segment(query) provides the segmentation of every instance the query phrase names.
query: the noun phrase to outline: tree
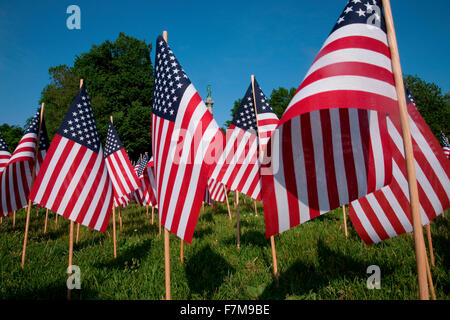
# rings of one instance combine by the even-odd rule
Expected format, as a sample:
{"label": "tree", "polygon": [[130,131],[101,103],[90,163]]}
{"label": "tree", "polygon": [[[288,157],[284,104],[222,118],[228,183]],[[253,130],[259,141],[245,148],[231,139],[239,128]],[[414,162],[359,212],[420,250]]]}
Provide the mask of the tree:
{"label": "tree", "polygon": [[[242,101],[242,98],[238,99],[239,100],[234,101],[234,104],[231,110],[231,119],[235,119],[234,118],[240,105]],[[232,120],[227,120],[226,122],[226,126],[228,129],[232,122]]]}
{"label": "tree", "polygon": [[11,154],[13,153],[23,135],[24,135],[24,129],[19,126],[13,125],[11,126],[5,123],[6,124],[0,125],[0,131]]}
{"label": "tree", "polygon": [[273,89],[270,96],[269,103],[279,119],[280,119],[282,115],[286,109],[293,96],[295,95],[296,89],[297,88],[292,87],[291,89],[287,90],[286,88],[280,87],[277,89]]}
{"label": "tree", "polygon": [[46,102],[46,122],[50,139],[58,129],[66,112],[79,88],[79,79],[83,78],[87,88],[93,109],[95,119],[101,140],[105,141],[111,114],[114,119],[114,125],[123,143],[131,158],[137,159],[141,153],[151,152],[151,103],[153,95],[153,69],[150,56],[152,46],[144,41],[119,33],[118,37],[114,42],[106,41],[99,45],[93,45],[90,51],[77,56],[72,67],[62,65],[49,68],[51,83],[43,89],[41,101]]}
{"label": "tree", "polygon": [[438,141],[441,141],[440,134],[441,131],[447,135],[449,134],[450,116],[450,93],[443,95],[440,87],[433,83],[428,83],[416,76],[408,75],[404,78],[405,86],[408,86],[414,98],[417,108],[435,136],[437,137]]}

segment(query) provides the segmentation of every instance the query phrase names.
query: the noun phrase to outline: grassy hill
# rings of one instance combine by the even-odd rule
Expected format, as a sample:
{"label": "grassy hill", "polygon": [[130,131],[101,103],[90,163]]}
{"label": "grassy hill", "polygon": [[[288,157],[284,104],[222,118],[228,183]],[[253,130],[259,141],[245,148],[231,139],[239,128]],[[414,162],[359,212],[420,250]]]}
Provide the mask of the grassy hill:
{"label": "grassy hill", "polygon": [[[369,247],[364,244],[348,220],[349,238],[345,237],[341,209],[336,210],[275,237],[279,272],[279,280],[273,276],[270,240],[266,240],[262,204],[258,205],[258,216],[254,212],[253,203],[247,197],[245,205],[241,200],[241,248],[237,250],[236,241],[235,216],[229,220],[225,204],[217,204],[215,209],[205,206],[200,215],[191,245],[184,244],[184,262],[180,263],[180,239],[170,235],[172,299],[410,299],[418,299],[414,248],[414,241],[409,233]],[[151,215],[146,216],[146,209],[134,204],[122,211],[123,226],[120,230],[117,216],[117,258],[113,259],[112,225],[105,234],[81,226],[79,243],[74,245],[73,263],[81,268],[81,290],[73,290],[71,299],[161,299],[165,296],[164,283],[164,250],[163,235],[158,235],[158,221],[155,213],[155,224],[151,225]],[[16,226],[12,228],[12,218],[4,218],[0,228],[0,299],[67,299],[66,272],[68,260],[69,221],[60,216],[55,226],[55,213],[50,213],[47,233],[43,234],[45,209],[40,209],[38,217],[33,207],[31,217],[25,271],[20,266],[26,211],[22,209],[16,213]],[[449,219],[440,216],[432,224],[432,231],[436,265],[432,272],[437,299],[450,299],[450,249]],[[366,271],[369,265],[378,265],[381,270],[381,290],[367,290],[366,282],[369,275]]]}

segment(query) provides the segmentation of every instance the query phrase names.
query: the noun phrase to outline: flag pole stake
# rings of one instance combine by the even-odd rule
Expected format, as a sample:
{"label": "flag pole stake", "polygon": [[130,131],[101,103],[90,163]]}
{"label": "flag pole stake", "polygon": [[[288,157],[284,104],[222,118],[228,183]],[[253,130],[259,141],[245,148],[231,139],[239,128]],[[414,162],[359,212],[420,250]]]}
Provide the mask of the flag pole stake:
{"label": "flag pole stake", "polygon": [[227,190],[225,185],[223,185],[225,194],[227,207],[229,218],[230,221],[232,221],[232,218],[230,208],[228,197]]}
{"label": "flag pole stake", "polygon": [[[164,229],[164,238],[165,260],[165,282],[166,296],[166,300],[171,300],[171,295],[170,274],[170,243],[169,232],[165,227]],[[168,42],[168,36],[167,31],[163,30],[163,38],[166,43]],[[161,222],[160,220],[160,224],[161,226]]]}
{"label": "flag pole stake", "polygon": [[48,214],[48,207],[46,210],[45,220],[44,227],[44,233],[45,235],[47,230]]}
{"label": "flag pole stake", "polygon": [[236,203],[235,201],[236,207],[236,220],[237,238],[237,248],[240,249],[240,231],[239,206],[239,191],[236,190],[235,194],[236,196]]}
{"label": "flag pole stake", "polygon": [[428,247],[430,255],[431,265],[432,269],[434,269],[435,265],[435,260],[433,246],[432,242],[431,229],[430,225],[429,223],[426,227],[427,237],[428,243]]}
{"label": "flag pole stake", "polygon": [[114,203],[112,207],[113,219],[113,245],[114,259],[116,259],[117,255],[117,249],[116,251],[117,246],[116,241],[116,229],[115,208]]}
{"label": "flag pole stake", "polygon": [[15,228],[15,220],[16,212],[14,209],[13,214],[13,228]]}
{"label": "flag pole stake", "polygon": [[152,206],[152,225],[154,225],[154,206]]}
{"label": "flag pole stake", "polygon": [[[262,149],[262,148],[259,137],[259,131],[258,114],[256,105],[255,88],[255,79],[254,75],[251,75],[251,81],[253,97],[255,115],[257,128],[259,153],[258,159],[258,161],[263,154]],[[275,236],[271,236],[270,238],[271,242],[272,255],[273,259],[273,269],[275,277],[278,279],[277,259],[276,252],[274,237]],[[256,210],[256,199],[255,201],[255,212]]]}
{"label": "flag pole stake", "polygon": [[432,297],[432,300],[436,300],[436,298],[434,286],[431,274],[429,263],[427,257],[426,264],[426,268],[428,280],[430,288],[430,292]]}
{"label": "flag pole stake", "polygon": [[[72,266],[73,250],[73,237],[74,221],[72,220],[70,220],[69,239],[69,256],[68,265],[69,267]],[[70,300],[71,300],[71,290],[68,286],[67,299]],[[70,277],[70,273],[68,273],[68,277]]]}
{"label": "flag pole stake", "polygon": [[429,300],[429,295],[426,271],[426,261],[427,261],[421,220],[415,167],[411,137],[407,108],[405,92],[399,54],[390,2],[389,0],[382,0],[384,9],[387,30],[387,34],[390,50],[397,95],[402,132],[407,173],[408,180],[410,201],[414,235],[416,263],[418,276],[419,296],[420,300]]}
{"label": "flag pole stake", "polygon": [[77,223],[77,227],[76,238],[76,244],[78,244],[79,240],[80,225],[80,223]]}
{"label": "flag pole stake", "polygon": [[181,264],[183,264],[184,256],[184,243],[183,239],[179,239],[181,240],[180,245],[180,258]]}
{"label": "flag pole stake", "polygon": [[122,230],[122,217],[121,212],[121,208],[120,206],[118,207],[119,211],[119,228],[121,232]]}
{"label": "flag pole stake", "polygon": [[[35,179],[36,173],[36,164],[39,147],[40,138],[41,126],[43,118],[44,106],[44,102],[41,103],[40,118],[39,128],[38,130],[36,146],[35,147],[34,162],[32,170],[32,174],[31,185],[33,185]],[[25,229],[24,240],[22,254],[22,260],[21,265],[22,269],[24,269],[26,254],[27,242],[29,226],[32,202],[29,198],[28,203],[26,220]]]}
{"label": "flag pole stake", "polygon": [[344,223],[345,237],[348,238],[348,233],[347,222],[347,218],[345,205],[342,206],[343,215]]}

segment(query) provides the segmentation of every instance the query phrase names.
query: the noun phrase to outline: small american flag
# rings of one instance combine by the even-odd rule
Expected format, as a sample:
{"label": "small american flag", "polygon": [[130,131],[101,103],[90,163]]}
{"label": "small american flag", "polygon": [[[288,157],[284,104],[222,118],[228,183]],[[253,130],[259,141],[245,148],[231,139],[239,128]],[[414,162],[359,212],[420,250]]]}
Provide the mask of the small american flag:
{"label": "small american flag", "polygon": [[1,174],[4,170],[11,156],[11,155],[4,139],[0,131],[0,177],[1,175]]}
{"label": "small american flag", "polygon": [[[26,206],[28,202],[28,196],[30,192],[32,176],[32,170],[35,164],[35,151],[38,136],[40,117],[40,111],[38,111],[31,121],[23,136],[8,162],[0,178],[1,182],[0,187],[0,211],[5,215],[13,211],[17,210]],[[49,145],[44,119],[43,118],[41,126],[41,131],[36,164],[36,172],[39,171],[40,165],[44,158]]]}
{"label": "small american flag", "polygon": [[114,193],[104,157],[95,122],[92,109],[85,85],[83,84],[72,103],[59,129],[55,135],[30,193],[31,200],[73,221],[102,232],[106,231],[110,216],[113,203]]}
{"label": "small american flag", "polygon": [[[257,81],[254,81],[255,93],[255,100],[254,98],[252,84],[250,84],[231,124],[227,131],[225,148],[212,173],[211,178],[224,184],[231,190],[236,190],[247,195],[256,200],[261,200],[260,165],[259,157],[260,151],[265,149],[269,138],[278,123],[278,119],[268,102],[268,100],[261,89]],[[256,101],[257,118],[255,114],[255,110],[254,101]],[[258,140],[258,131],[260,136],[260,143]]]}
{"label": "small american flag", "polygon": [[126,196],[130,194],[135,190],[139,188],[140,184],[139,180],[132,166],[127,154],[115,129],[111,121],[109,124],[105,148],[105,158],[109,175],[110,176],[114,192],[115,203],[120,205],[125,204],[128,197]]}
{"label": "small american flag", "polygon": [[155,93],[152,112],[152,143],[154,160],[157,197],[159,217],[162,224],[165,228],[189,243],[191,242],[201,206],[211,165],[216,160],[209,157],[214,147],[212,143],[215,136],[221,133],[219,127],[167,44],[160,35],[156,40],[155,79]]}
{"label": "small american flag", "polygon": [[145,155],[139,160],[137,166],[136,164],[137,170],[137,174],[140,182],[139,185],[139,189],[136,190],[134,194],[136,202],[143,206],[151,205],[155,205],[155,199],[152,195],[151,185],[149,180],[145,179],[144,173],[148,163],[149,163],[149,158],[147,154],[143,154]]}
{"label": "small american flag", "polygon": [[[393,178],[391,184],[350,203],[349,216],[356,230],[365,243],[369,245],[404,233],[413,231],[408,184],[401,127],[398,115],[393,114],[388,117],[388,127],[393,158],[392,157]],[[439,144],[417,109],[412,98],[407,94],[407,98],[409,118],[418,187],[418,191],[422,224],[426,225],[450,206],[450,165],[448,161],[440,151]]]}
{"label": "small american flag", "polygon": [[450,144],[448,139],[442,131],[441,133],[441,137],[442,147],[445,155],[447,159],[450,159]]}
{"label": "small american flag", "polygon": [[156,194],[156,185],[154,173],[154,162],[153,157],[151,157],[146,166],[143,174],[147,192],[149,193],[150,201],[150,205],[157,207]]}
{"label": "small american flag", "polygon": [[211,178],[208,179],[207,191],[208,197],[213,200],[219,202],[225,202],[226,198],[225,189],[224,184],[221,183]]}
{"label": "small american flag", "polygon": [[380,0],[366,1],[353,0],[348,2],[283,115],[268,144],[267,153],[271,155],[270,169],[262,166],[273,174],[262,175],[262,184],[267,237],[277,234],[350,202],[378,189],[389,183],[391,179],[391,157],[389,151],[389,140],[386,125],[386,113],[398,113],[397,99],[385,23]]}

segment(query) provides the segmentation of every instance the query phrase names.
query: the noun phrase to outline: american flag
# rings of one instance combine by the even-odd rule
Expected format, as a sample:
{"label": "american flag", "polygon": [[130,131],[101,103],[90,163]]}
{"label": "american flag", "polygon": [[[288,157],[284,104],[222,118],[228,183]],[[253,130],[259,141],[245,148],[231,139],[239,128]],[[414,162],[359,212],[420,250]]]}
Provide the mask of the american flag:
{"label": "american flag", "polygon": [[233,120],[230,126],[227,130],[225,148],[212,173],[211,178],[224,184],[231,190],[236,190],[247,195],[256,200],[261,200],[260,165],[259,156],[260,150],[258,139],[258,127],[261,140],[261,149],[265,148],[266,144],[278,121],[279,120],[269,104],[267,99],[256,80],[254,81],[255,93],[256,109],[258,116],[258,120],[255,113],[254,99],[252,85],[249,86]]}
{"label": "american flag", "polygon": [[[413,231],[411,212],[410,208],[408,184],[401,127],[399,117],[394,114],[388,117],[388,127],[393,157],[392,161],[393,179],[389,185],[352,202],[349,207],[349,216],[356,230],[365,243],[369,245],[404,233]],[[426,225],[450,206],[450,166],[449,162],[442,153],[438,142],[416,108],[413,101],[408,96],[407,100],[410,126],[418,187],[421,218],[422,224]]]}
{"label": "american flag", "polygon": [[[33,166],[35,165],[35,151],[39,128],[40,116],[40,109],[32,119],[19,143],[9,160],[0,177],[0,211],[5,215],[13,211],[17,210],[26,206],[28,202],[28,196],[30,192]],[[42,119],[40,138],[38,149],[36,165],[36,172],[37,172],[44,158],[49,145],[44,119]]]}
{"label": "american flag", "polygon": [[140,187],[134,192],[136,202],[143,206],[151,205],[154,206],[156,202],[152,192],[151,185],[149,180],[145,179],[144,172],[149,162],[149,158],[147,154],[143,154],[145,155],[138,161],[137,169],[137,173],[140,183]]}
{"label": "american flag", "polygon": [[143,174],[146,187],[148,194],[149,192],[150,200],[150,205],[157,207],[156,194],[156,183],[154,173],[154,162],[153,157],[151,157],[146,166]]}
{"label": "american flag", "polygon": [[11,156],[11,155],[4,139],[0,131],[0,177],[1,175],[1,174],[7,165],[8,162]]}
{"label": "american flag", "polygon": [[450,159],[450,144],[448,139],[442,131],[441,134],[442,148],[447,159]]}
{"label": "american flag", "polygon": [[157,45],[155,64],[155,93],[152,112],[152,143],[155,168],[155,173],[159,218],[164,227],[187,242],[191,242],[203,198],[210,169],[215,160],[210,155],[215,146],[211,143],[216,135],[221,133],[219,127],[167,44],[160,35],[156,41]]}
{"label": "american flag", "polygon": [[115,129],[111,121],[109,124],[105,148],[105,158],[109,175],[113,186],[115,203],[121,205],[126,204],[127,196],[140,187],[140,182],[132,166],[127,154]]}
{"label": "american flag", "polygon": [[106,231],[110,216],[113,203],[114,193],[104,157],[101,143],[99,139],[91,105],[84,83],[72,103],[59,129],[55,135],[30,193],[30,199],[38,204],[71,220],[102,232]]}
{"label": "american flag", "polygon": [[[208,198],[218,202],[225,202],[226,198],[225,190],[224,186],[221,182],[217,182],[217,181],[209,177],[207,185],[207,190]],[[206,199],[205,202],[207,202]]]}
{"label": "american flag", "polygon": [[389,183],[391,178],[391,160],[386,122],[386,113],[398,113],[397,99],[384,18],[381,11],[381,0],[365,1],[354,0],[348,2],[282,117],[276,131],[272,135],[266,153],[271,156],[271,162],[265,159],[266,169],[273,174],[262,175],[262,183],[267,237],[277,234],[350,202],[378,189]]}

